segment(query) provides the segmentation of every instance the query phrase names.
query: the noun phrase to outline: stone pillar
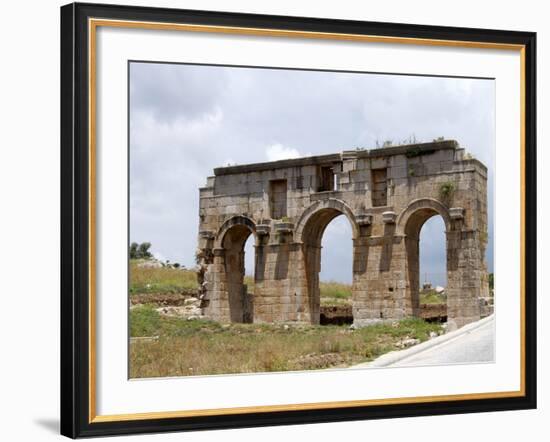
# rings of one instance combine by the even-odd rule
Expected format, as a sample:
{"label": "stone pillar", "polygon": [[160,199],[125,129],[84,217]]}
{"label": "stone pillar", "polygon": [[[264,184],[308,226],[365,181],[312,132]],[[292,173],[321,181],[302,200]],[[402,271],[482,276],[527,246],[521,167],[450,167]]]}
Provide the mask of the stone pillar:
{"label": "stone pillar", "polygon": [[256,247],[255,283],[256,287],[254,297],[254,316],[253,321],[256,323],[269,323],[273,322],[273,306],[277,292],[276,288],[273,281],[274,271],[274,264],[276,260],[278,249],[276,245],[268,244],[268,237],[264,237]]}
{"label": "stone pillar", "polygon": [[225,271],[226,289],[229,308],[229,314],[231,322],[238,323],[244,322],[244,312],[245,300],[247,296],[246,289],[243,283],[244,275],[244,252],[238,244],[232,243],[225,251]]}
{"label": "stone pillar", "polygon": [[480,238],[477,231],[468,231],[452,230],[447,232],[447,306],[448,326],[449,330],[457,329],[468,323],[480,320],[480,306],[479,301],[482,291],[483,256],[481,256]]}
{"label": "stone pillar", "polygon": [[256,276],[256,287],[254,303],[254,322],[261,323],[294,322],[310,323],[310,310],[308,290],[304,259],[304,255],[301,244],[283,240],[282,242],[265,244],[257,247]]}
{"label": "stone pillar", "polygon": [[403,239],[404,258],[402,268],[404,276],[405,286],[403,289],[403,305],[404,313],[403,317],[419,316],[420,312],[420,292],[419,294],[420,280],[419,239],[419,235],[406,235]]}
{"label": "stone pillar", "polygon": [[205,274],[205,281],[207,288],[206,297],[202,300],[205,304],[204,313],[210,319],[224,323],[230,322],[230,314],[225,263],[225,249],[213,249],[212,263],[208,265],[208,268]]}
{"label": "stone pillar", "polygon": [[[414,314],[414,304],[411,300],[410,286],[407,281],[408,276],[407,255],[408,250],[403,236],[395,234],[395,217],[393,212],[385,212],[382,220],[384,224],[375,226],[382,235],[378,236],[369,236],[371,231],[361,228],[361,235],[354,240],[353,291],[353,309],[354,325],[363,326],[379,322],[398,320]],[[418,249],[418,241],[412,243]]]}
{"label": "stone pillar", "polygon": [[293,312],[291,316],[291,320],[296,322],[309,324],[312,323],[311,317],[310,300],[308,286],[308,281],[306,269],[305,250],[304,245],[300,243],[293,243],[292,250],[290,257],[290,281],[291,295],[293,298]]}
{"label": "stone pillar", "polygon": [[320,324],[320,295],[319,276],[321,261],[321,247],[316,245],[304,245],[303,251],[305,271],[305,277],[308,295],[306,299],[303,300],[304,316],[313,324]]}
{"label": "stone pillar", "polygon": [[364,235],[354,239],[353,242],[353,255],[352,296],[352,313],[355,326],[363,325],[369,319],[373,317],[372,312],[373,308],[372,301],[369,297],[368,272],[367,266],[369,254],[368,236]]}

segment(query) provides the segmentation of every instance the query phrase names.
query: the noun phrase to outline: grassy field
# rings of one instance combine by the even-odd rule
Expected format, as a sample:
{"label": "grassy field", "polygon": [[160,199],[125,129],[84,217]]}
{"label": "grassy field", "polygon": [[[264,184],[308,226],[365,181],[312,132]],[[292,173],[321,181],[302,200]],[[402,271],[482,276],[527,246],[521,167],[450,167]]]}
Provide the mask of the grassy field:
{"label": "grassy field", "polygon": [[149,293],[178,293],[197,289],[197,279],[196,274],[193,270],[178,269],[167,267],[154,268],[146,267],[140,267],[141,260],[131,260],[130,265],[130,294]]}
{"label": "grassy field", "polygon": [[[130,294],[159,293],[178,293],[191,291],[197,289],[197,283],[196,274],[193,270],[181,269],[176,269],[168,267],[155,268],[139,267],[140,260],[132,260],[130,267]],[[336,305],[349,304],[351,301],[351,285],[332,281],[321,282],[320,287],[321,305]],[[446,303],[446,298],[432,290],[431,291],[420,294],[420,303],[425,304],[439,304]],[[254,277],[246,275],[243,282],[248,286],[249,293],[253,293],[254,289]]]}
{"label": "grassy field", "polygon": [[[130,264],[130,294],[163,293],[178,293],[192,291],[198,288],[197,284],[196,273],[192,270],[163,267],[157,268],[139,267],[141,260],[132,260]],[[352,286],[332,281],[320,283],[321,301],[321,305],[335,305],[348,304],[351,299],[351,287]],[[254,289],[254,280],[252,276],[245,276],[244,281],[248,288],[249,293],[253,293]]]}
{"label": "grassy field", "polygon": [[434,289],[430,291],[427,291],[423,293],[420,293],[420,304],[446,304],[446,297],[443,295],[437,294]]}
{"label": "grassy field", "polygon": [[264,324],[240,324],[222,325],[215,322],[203,320],[190,320],[162,317],[152,307],[142,306],[131,310],[131,335],[135,337],[144,336],[154,336],[158,339],[133,342],[130,347],[130,374],[132,378],[262,372],[275,371],[302,370],[343,367],[371,360],[384,353],[396,349],[396,343],[406,338],[415,338],[423,341],[429,338],[430,332],[441,332],[441,325],[427,323],[420,319],[408,319],[390,324],[381,324],[353,330],[346,326],[315,326],[311,325],[291,326]]}
{"label": "grassy field", "polygon": [[[409,319],[391,324],[381,324],[354,330],[347,326],[327,325],[322,326],[306,325],[237,324],[224,325],[206,320],[191,320],[162,316],[155,309],[158,305],[140,305],[130,310],[130,333],[133,338],[145,337],[154,339],[133,340],[130,346],[130,374],[132,378],[262,372],[317,369],[343,367],[370,360],[384,353],[396,349],[396,343],[406,338],[428,339],[430,332],[441,332],[441,325],[427,323],[420,319]],[[130,271],[130,293],[137,303],[150,302],[158,297],[169,299],[198,289],[195,271],[168,267],[152,268],[139,266],[140,261],[132,260]],[[332,281],[320,283],[321,306],[348,305],[351,299],[351,286]],[[251,294],[254,290],[253,277],[246,276],[244,282]]]}

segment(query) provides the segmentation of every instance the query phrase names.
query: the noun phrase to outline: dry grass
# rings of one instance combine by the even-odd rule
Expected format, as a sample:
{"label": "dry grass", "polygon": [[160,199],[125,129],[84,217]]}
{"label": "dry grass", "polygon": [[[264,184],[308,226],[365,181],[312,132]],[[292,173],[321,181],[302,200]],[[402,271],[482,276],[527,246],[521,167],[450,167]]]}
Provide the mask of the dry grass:
{"label": "dry grass", "polygon": [[446,304],[447,301],[445,295],[441,295],[436,292],[434,291],[436,290],[433,290],[429,291],[421,292],[419,297],[420,299],[420,304]]}
{"label": "dry grass", "polygon": [[[424,340],[429,337],[429,331],[441,331],[439,324],[429,324],[419,319],[409,319],[393,324],[376,325],[353,331],[346,326],[294,326],[251,324],[233,324],[224,326],[211,321],[181,319],[161,317],[153,307],[143,306],[130,310],[130,334],[134,337],[158,336],[158,339],[130,343],[130,374],[132,378],[224,374],[318,369],[347,366],[370,360],[384,353],[395,349],[395,343],[406,337],[412,337]],[[191,270],[137,267],[137,261],[132,261],[130,273],[130,292],[145,297],[160,293],[182,293],[197,289],[196,274]],[[344,305],[350,302],[351,286],[331,281],[320,284],[322,305]],[[249,293],[254,291],[254,282],[252,277],[246,275],[244,283],[248,285]]]}
{"label": "dry grass", "polygon": [[144,307],[132,311],[132,316],[141,316],[132,319],[132,332],[134,336],[159,336],[159,340],[132,343],[130,349],[130,377],[154,377],[243,373],[317,369],[347,366],[370,360],[382,354],[395,349],[395,344],[406,336],[426,340],[430,331],[441,331],[440,325],[427,323],[419,319],[407,319],[394,324],[383,324],[352,330],[345,326],[291,326],[259,324],[234,324],[223,326],[212,321],[171,319],[157,316],[154,310]]}
{"label": "dry grass", "polygon": [[351,305],[351,285],[337,282],[335,281],[329,281],[325,282],[320,282],[320,298],[321,306],[334,306]]}
{"label": "dry grass", "polygon": [[130,263],[130,294],[143,293],[178,293],[197,289],[197,276],[194,271],[185,269],[178,269],[166,267],[157,268],[139,267],[140,260],[132,260]]}
{"label": "dry grass", "polygon": [[[196,290],[198,286],[196,273],[192,270],[184,269],[176,269],[167,267],[155,268],[139,267],[140,260],[132,260],[130,263],[130,294],[165,293],[178,293],[187,292],[191,290]],[[343,305],[348,304],[351,300],[351,285],[332,281],[320,282],[321,305]],[[248,288],[249,293],[254,293],[254,278],[249,275],[245,275],[244,282]]]}
{"label": "dry grass", "polygon": [[329,281],[325,282],[320,282],[320,292],[321,298],[327,298],[347,300],[351,299],[351,285],[337,282],[335,281]]}

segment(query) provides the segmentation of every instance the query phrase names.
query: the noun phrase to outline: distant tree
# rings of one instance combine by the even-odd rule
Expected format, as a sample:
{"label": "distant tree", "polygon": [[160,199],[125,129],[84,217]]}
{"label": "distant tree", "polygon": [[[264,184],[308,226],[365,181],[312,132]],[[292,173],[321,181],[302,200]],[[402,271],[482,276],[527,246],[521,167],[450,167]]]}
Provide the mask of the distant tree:
{"label": "distant tree", "polygon": [[130,243],[129,251],[130,259],[150,259],[153,255],[149,251],[152,243],[146,242],[139,244],[135,242]]}
{"label": "distant tree", "polygon": [[147,259],[152,257],[152,255],[149,251],[150,247],[151,247],[151,243],[147,242],[146,242],[139,244],[137,252],[138,252],[138,258]]}
{"label": "distant tree", "polygon": [[138,243],[134,242],[132,242],[129,249],[130,259],[137,259],[138,257]]}
{"label": "distant tree", "polygon": [[488,277],[488,281],[489,289],[493,290],[494,288],[494,273],[489,273]]}

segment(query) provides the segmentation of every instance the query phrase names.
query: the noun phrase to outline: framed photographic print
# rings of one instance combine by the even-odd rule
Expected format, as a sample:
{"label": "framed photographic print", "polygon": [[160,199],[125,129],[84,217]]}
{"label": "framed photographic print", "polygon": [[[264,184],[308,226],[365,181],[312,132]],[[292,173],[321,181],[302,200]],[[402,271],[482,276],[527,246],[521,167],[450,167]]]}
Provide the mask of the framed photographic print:
{"label": "framed photographic print", "polygon": [[73,437],[305,423],[535,408],[536,404],[536,245],[535,33],[107,5],[72,4],[61,7],[61,350],[61,433]]}

